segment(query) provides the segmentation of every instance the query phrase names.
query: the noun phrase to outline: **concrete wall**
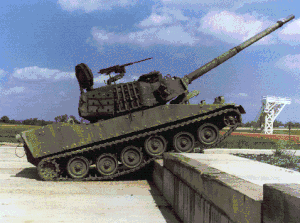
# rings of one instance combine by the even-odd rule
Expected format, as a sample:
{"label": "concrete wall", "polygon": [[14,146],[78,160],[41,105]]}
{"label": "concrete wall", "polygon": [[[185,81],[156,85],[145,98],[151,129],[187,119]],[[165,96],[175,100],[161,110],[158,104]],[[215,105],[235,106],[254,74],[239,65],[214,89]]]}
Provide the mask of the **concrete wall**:
{"label": "concrete wall", "polygon": [[278,223],[287,222],[300,223],[300,184],[266,184],[262,187],[264,188],[263,201],[263,223]]}
{"label": "concrete wall", "polygon": [[[200,163],[183,155],[168,153],[164,155],[164,160],[157,160],[154,165],[153,180],[166,199],[173,208],[178,216],[185,222],[227,222],[251,222],[255,223],[262,222],[300,222],[299,218],[300,214],[299,185],[289,186],[285,185],[283,190],[282,184],[268,184],[261,186],[220,171],[205,164]],[[275,221],[274,218],[279,219]]]}

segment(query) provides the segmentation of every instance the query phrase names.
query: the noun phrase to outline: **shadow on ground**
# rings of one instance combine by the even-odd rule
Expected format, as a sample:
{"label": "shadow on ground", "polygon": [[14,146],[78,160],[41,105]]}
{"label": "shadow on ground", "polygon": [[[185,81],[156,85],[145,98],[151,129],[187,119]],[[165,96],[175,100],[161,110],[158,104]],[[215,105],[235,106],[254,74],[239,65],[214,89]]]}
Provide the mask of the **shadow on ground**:
{"label": "shadow on ground", "polygon": [[[150,164],[143,168],[133,173],[124,175],[116,178],[112,180],[103,180],[106,181],[124,181],[143,180],[149,180],[152,178],[153,168],[153,163],[150,163]],[[41,181],[41,180],[38,174],[37,169],[36,167],[28,167],[30,168],[25,168],[19,172],[15,175],[12,175],[12,177],[19,177],[23,178],[32,179],[39,181]],[[96,172],[96,171],[97,170],[93,169],[91,170],[92,174]]]}
{"label": "shadow on ground", "polygon": [[32,179],[39,180],[39,177],[37,172],[36,167],[28,167],[30,168],[26,168],[19,172],[15,175],[12,177],[19,177],[23,178]]}
{"label": "shadow on ground", "polygon": [[151,178],[150,180],[149,178],[148,183],[150,186],[150,192],[154,200],[162,215],[166,221],[168,223],[176,223],[174,222],[183,223],[177,215],[175,211],[172,207],[166,200],[163,196],[162,194],[157,188]]}

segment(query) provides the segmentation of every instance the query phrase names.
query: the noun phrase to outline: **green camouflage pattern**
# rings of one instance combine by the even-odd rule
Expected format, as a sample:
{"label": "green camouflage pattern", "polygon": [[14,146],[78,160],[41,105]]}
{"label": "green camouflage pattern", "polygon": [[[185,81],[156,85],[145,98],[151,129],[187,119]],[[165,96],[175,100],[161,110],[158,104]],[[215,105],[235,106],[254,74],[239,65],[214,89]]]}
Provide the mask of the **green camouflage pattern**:
{"label": "green camouflage pattern", "polygon": [[23,132],[22,136],[34,158],[38,158],[74,149],[78,147],[87,146],[96,142],[109,140],[132,133],[137,133],[142,130],[149,129],[162,125],[174,123],[179,120],[182,120],[199,115],[203,116],[219,110],[230,108],[238,108],[243,115],[245,112],[242,106],[238,106],[233,104],[219,104],[197,105],[189,105],[173,104],[171,105],[165,105],[142,111],[135,112],[130,115],[122,116],[88,125],[84,124],[79,124],[59,123],[45,126],[39,129]]}

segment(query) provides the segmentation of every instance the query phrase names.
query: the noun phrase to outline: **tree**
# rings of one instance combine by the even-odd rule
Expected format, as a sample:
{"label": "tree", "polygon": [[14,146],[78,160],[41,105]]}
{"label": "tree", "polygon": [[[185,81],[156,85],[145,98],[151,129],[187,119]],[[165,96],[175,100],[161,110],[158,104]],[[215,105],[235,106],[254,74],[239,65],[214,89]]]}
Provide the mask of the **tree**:
{"label": "tree", "polygon": [[2,116],[0,120],[1,122],[5,123],[9,123],[9,119],[8,116]]}
{"label": "tree", "polygon": [[80,121],[77,120],[75,116],[71,115],[70,114],[69,118],[72,118],[76,124],[80,124]]}
{"label": "tree", "polygon": [[66,122],[70,119],[68,118],[72,118],[74,121],[74,122],[79,124],[80,123],[76,118],[76,117],[72,115],[68,116],[66,113],[65,115],[61,115],[54,118],[55,120],[55,122]]}
{"label": "tree", "polygon": [[61,118],[60,122],[67,122],[68,118],[68,115],[66,114],[64,115],[62,115]]}
{"label": "tree", "polygon": [[43,126],[47,125],[47,122],[45,120],[41,120],[40,123],[41,126]]}

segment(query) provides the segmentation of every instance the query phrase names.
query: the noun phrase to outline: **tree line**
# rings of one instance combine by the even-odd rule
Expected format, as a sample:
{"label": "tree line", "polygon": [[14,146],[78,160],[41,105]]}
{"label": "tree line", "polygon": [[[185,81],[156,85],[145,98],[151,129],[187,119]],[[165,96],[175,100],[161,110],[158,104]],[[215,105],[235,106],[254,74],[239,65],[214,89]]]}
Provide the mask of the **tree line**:
{"label": "tree line", "polygon": [[[285,123],[283,123],[280,121],[275,120],[273,124],[273,127],[277,127],[275,128],[281,127],[288,128],[290,124],[291,129],[292,128],[300,128],[300,123],[298,122],[290,122],[292,121]],[[251,122],[242,123],[241,126],[242,127],[256,127],[260,128],[262,122],[251,121]]]}
{"label": "tree line", "polygon": [[70,119],[73,119],[74,122],[78,124],[83,123],[85,123],[84,119],[82,117],[79,121],[75,116],[66,114],[64,115],[56,116],[54,119],[54,121],[50,121],[40,120],[38,118],[34,118],[26,119],[22,121],[14,120],[15,119],[10,120],[8,116],[2,116],[0,120],[0,123],[11,124],[16,124],[31,125],[44,126],[50,124],[61,122],[66,122]]}

